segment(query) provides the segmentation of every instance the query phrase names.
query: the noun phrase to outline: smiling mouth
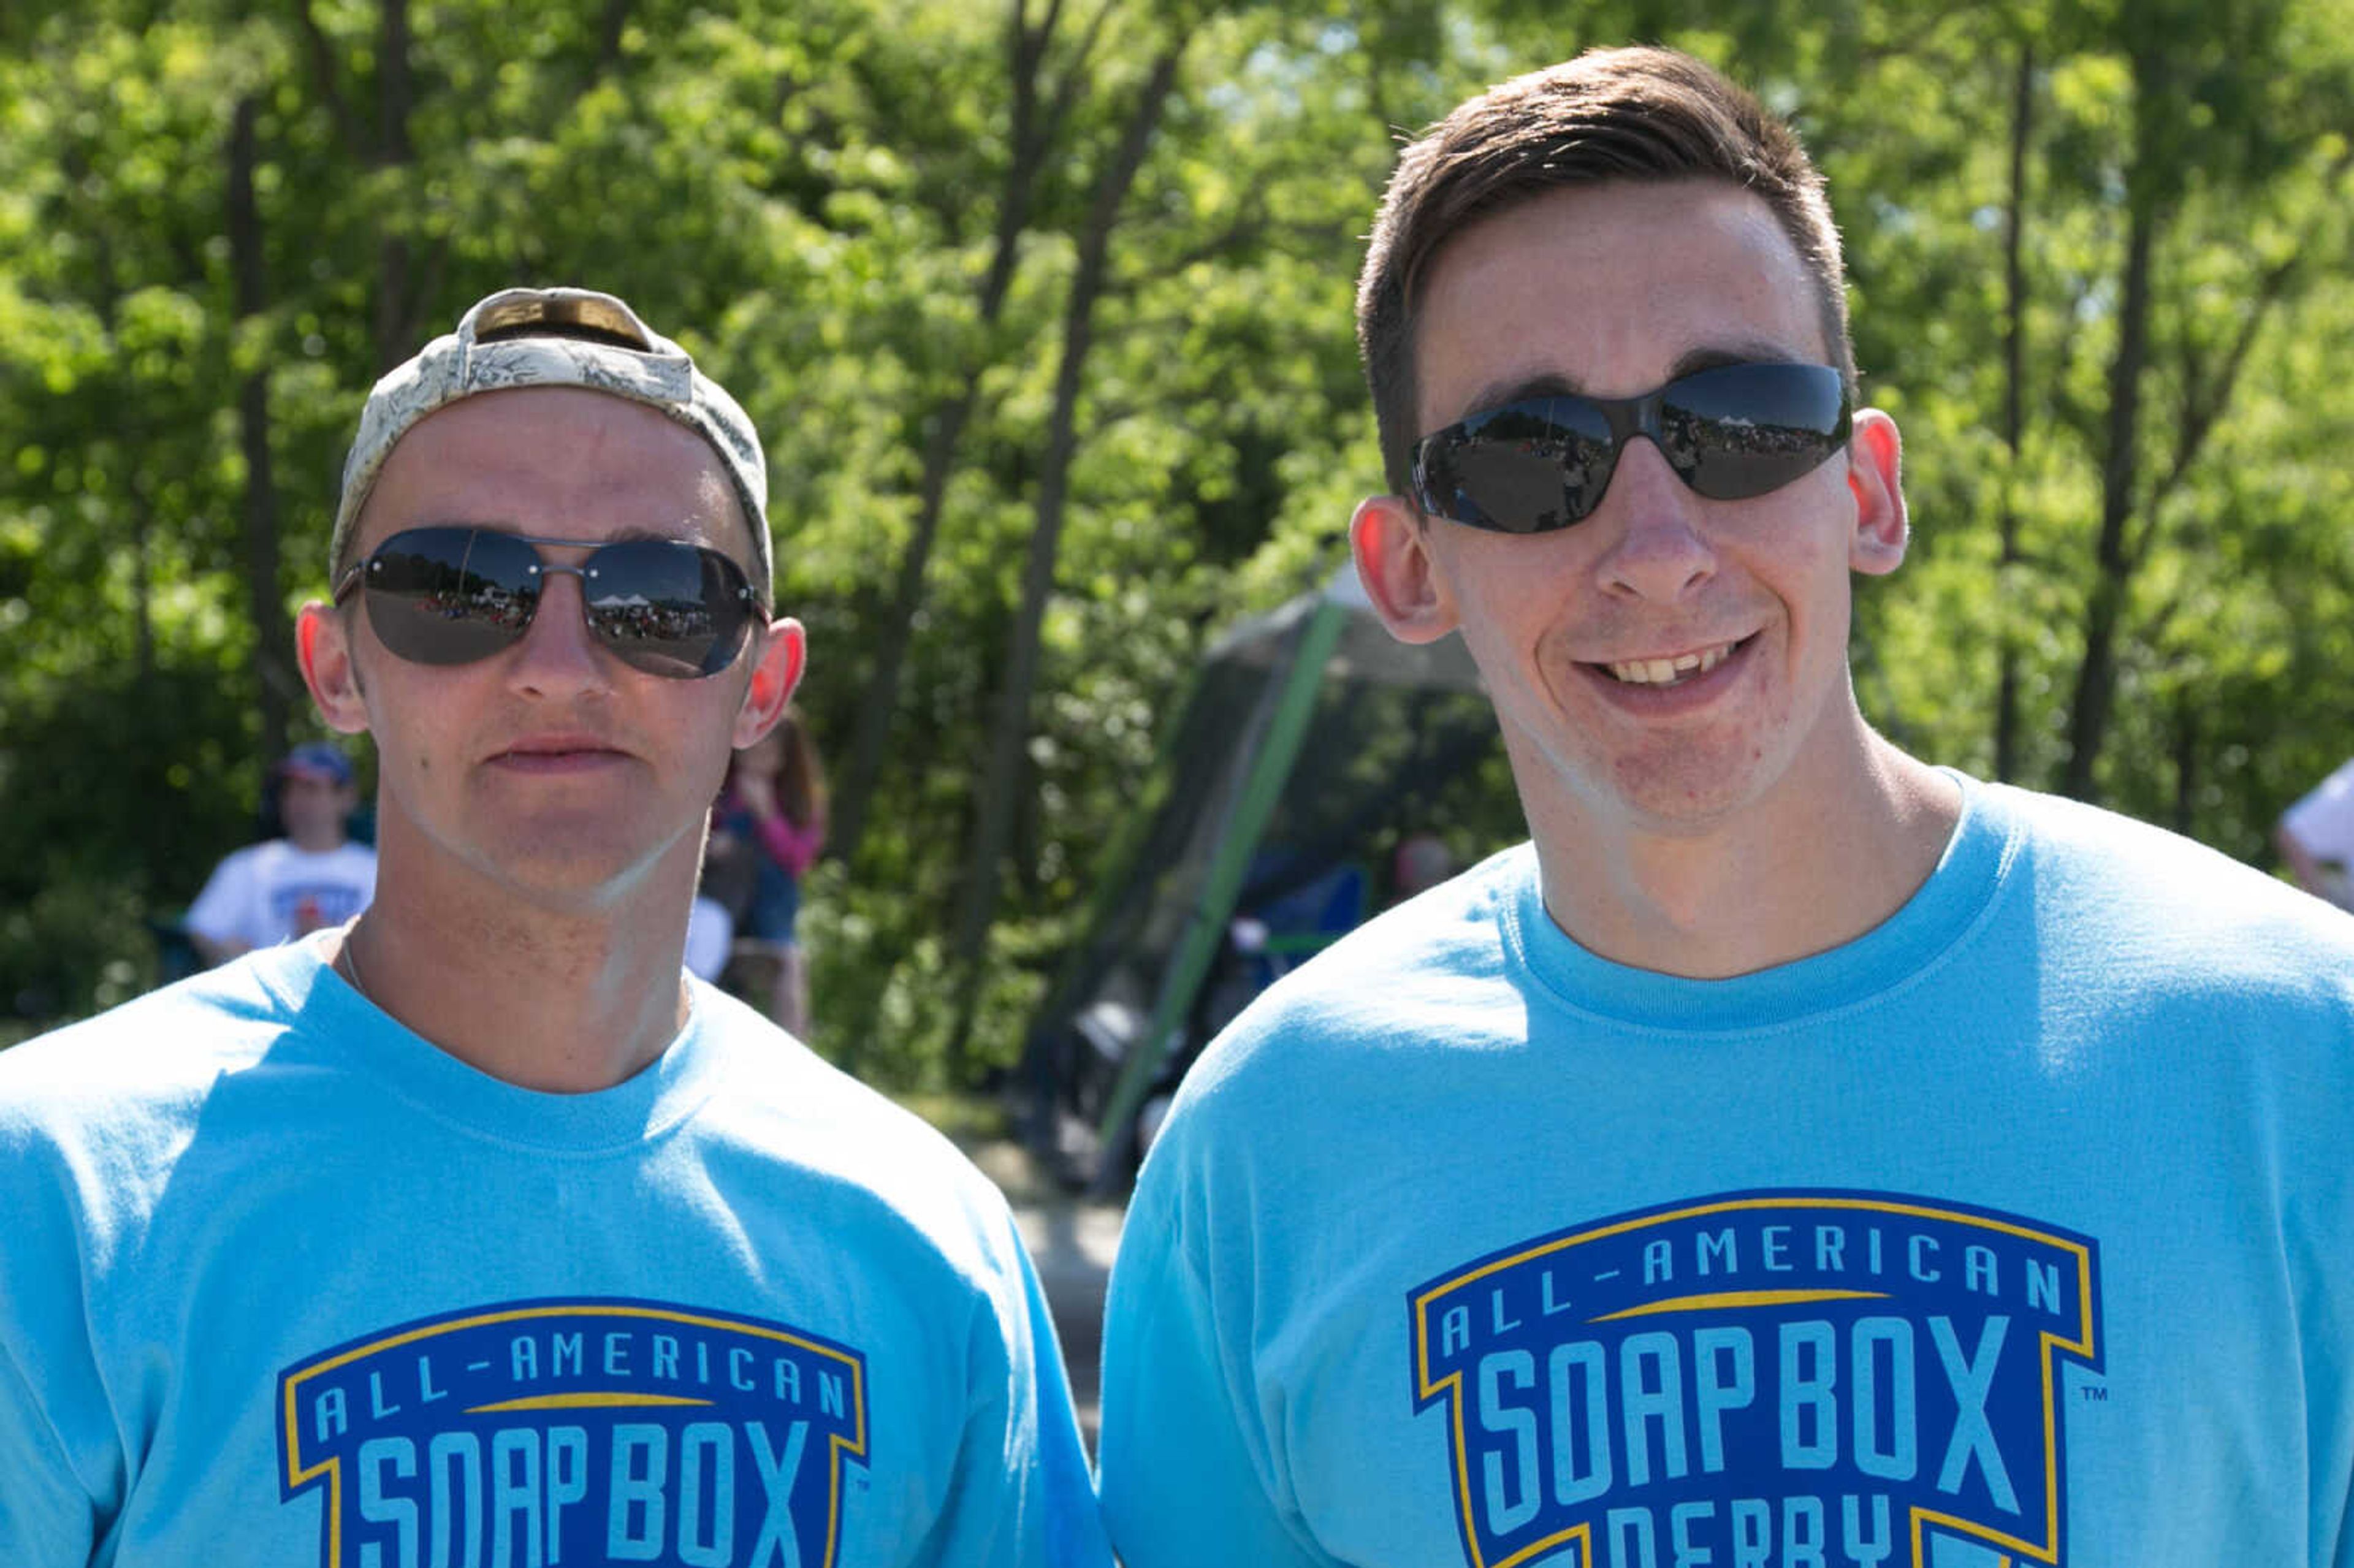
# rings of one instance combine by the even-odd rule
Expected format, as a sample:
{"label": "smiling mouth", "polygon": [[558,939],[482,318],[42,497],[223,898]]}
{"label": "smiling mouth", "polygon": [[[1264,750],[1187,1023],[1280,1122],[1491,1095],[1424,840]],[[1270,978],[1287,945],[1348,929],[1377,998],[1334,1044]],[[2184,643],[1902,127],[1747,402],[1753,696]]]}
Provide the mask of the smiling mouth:
{"label": "smiling mouth", "polygon": [[1748,641],[1746,638],[1673,657],[1607,662],[1596,666],[1622,683],[1659,687],[1673,686],[1702,675],[1717,667]]}

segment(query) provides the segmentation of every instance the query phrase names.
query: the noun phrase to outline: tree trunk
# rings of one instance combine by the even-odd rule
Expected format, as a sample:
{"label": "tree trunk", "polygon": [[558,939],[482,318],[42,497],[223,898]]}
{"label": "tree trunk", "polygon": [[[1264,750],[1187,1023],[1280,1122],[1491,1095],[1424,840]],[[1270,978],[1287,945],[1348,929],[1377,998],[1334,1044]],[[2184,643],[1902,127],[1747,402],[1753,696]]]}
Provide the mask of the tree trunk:
{"label": "tree trunk", "polygon": [[[249,612],[255,630],[255,665],[263,757],[273,760],[286,750],[292,696],[299,684],[294,667],[292,630],[280,588],[280,539],[270,436],[269,367],[266,355],[241,382],[239,399],[241,444],[247,470],[244,512],[244,565]],[[242,325],[260,318],[267,305],[261,226],[254,187],[258,101],[249,95],[236,105],[230,142],[228,223],[237,321]]]}
{"label": "tree trunk", "polygon": [[[2108,440],[2103,471],[2102,525],[2095,556],[2096,576],[2087,605],[2085,652],[2071,699],[2066,794],[2095,800],[2094,770],[2106,736],[2117,681],[2117,645],[2131,584],[2156,543],[2166,503],[2194,469],[2209,438],[2228,407],[2250,351],[2268,315],[2289,291],[2330,207],[2319,205],[2308,215],[2305,237],[2284,260],[2259,265],[2237,333],[2207,366],[2185,345],[2182,350],[2182,395],[2172,452],[2152,465],[2153,480],[2143,485],[2138,431],[2142,378],[2148,361],[2154,255],[2168,217],[2167,201],[2182,179],[2179,171],[2162,166],[2154,151],[2172,106],[2167,88],[2168,56],[2143,53],[2134,58],[2137,133],[2135,164],[2127,173],[2127,250],[2117,315],[2118,343],[2111,372]],[[2354,164],[2354,151],[2340,151],[2327,179],[2332,186]]]}
{"label": "tree trunk", "polygon": [[875,662],[858,709],[849,763],[837,790],[829,853],[847,864],[854,860],[867,821],[867,811],[880,774],[898,701],[915,621],[923,603],[929,558],[934,549],[958,442],[977,398],[978,373],[967,377],[963,390],[936,406],[927,440],[915,527],[900,563],[891,604],[876,643]]}
{"label": "tree trunk", "polygon": [[[127,453],[124,468],[130,493],[133,560],[133,625],[135,666],[142,693],[156,690],[152,679],[156,668],[153,595],[154,516],[144,429],[145,410],[127,408],[114,421],[115,433]],[[95,221],[87,226],[101,320],[108,341],[114,340],[120,329],[119,308],[122,294],[109,224]],[[91,182],[91,167],[79,149],[70,149],[61,162],[71,186],[81,189]]]}
{"label": "tree trunk", "polygon": [[829,853],[847,864],[854,859],[896,718],[909,647],[925,596],[929,559],[934,550],[960,440],[975,408],[989,342],[1000,320],[1051,148],[1082,74],[1093,33],[1066,78],[1066,89],[1041,116],[1042,65],[1061,10],[1056,5],[1034,29],[1025,20],[1023,0],[1013,0],[1009,18],[1009,67],[1013,93],[1010,155],[998,203],[991,263],[978,293],[978,356],[953,391],[930,410],[914,528],[899,565],[891,603],[875,642],[876,659],[858,710],[849,762],[836,792]]}
{"label": "tree trunk", "polygon": [[2184,837],[2193,836],[2200,781],[2198,766],[2201,731],[2200,711],[2188,689],[2178,694],[2175,732],[2175,797],[2172,827]]}
{"label": "tree trunk", "polygon": [[2008,457],[2002,485],[1998,613],[2000,622],[1995,743],[1995,776],[2000,781],[2014,782],[2018,774],[2019,609],[2013,588],[2019,567],[2018,493],[2022,456],[2026,291],[2022,256],[2022,235],[2026,210],[2034,59],[2032,44],[2021,43],[2014,84],[2009,204],[2005,235],[2006,279],[2004,435]]}
{"label": "tree trunk", "polygon": [[[142,690],[151,689],[156,668],[153,608],[152,525],[150,509],[144,504],[133,505],[133,577],[135,666]],[[133,487],[134,503],[141,500],[144,485]]]}
{"label": "tree trunk", "polygon": [[350,104],[341,90],[334,48],[318,23],[310,0],[295,0],[295,14],[314,89],[332,117],[344,148],[356,158],[364,154],[364,142],[360,127]]}
{"label": "tree trunk", "polygon": [[631,8],[631,0],[605,0],[599,28],[599,68],[600,72],[612,70],[620,63],[623,38]]}
{"label": "tree trunk", "polygon": [[[377,54],[379,126],[379,168],[404,166],[414,160],[408,125],[413,101],[408,0],[382,0]],[[380,244],[378,278],[373,323],[378,370],[388,370],[414,353],[415,321],[420,302],[413,298],[410,249],[405,237],[396,232],[387,235]]]}
{"label": "tree trunk", "polygon": [[1174,85],[1184,46],[1182,37],[1163,48],[1131,113],[1118,150],[1098,181],[1079,249],[1066,310],[1055,404],[1023,580],[1023,595],[995,717],[987,770],[982,780],[972,848],[961,891],[954,951],[960,976],[949,1054],[951,1067],[960,1071],[978,1004],[1000,869],[1018,801],[1044,616],[1051,591],[1065,514],[1070,465],[1077,445],[1076,409],[1093,334],[1093,314],[1107,276],[1111,239],[1119,212],[1146,155],[1162,110]]}
{"label": "tree trunk", "polygon": [[[2094,769],[2105,736],[2115,685],[2115,645],[2133,567],[2125,537],[2134,512],[2138,455],[2138,416],[2143,375],[2147,366],[2152,251],[2161,219],[2153,181],[2145,164],[2129,176],[2127,207],[2128,238],[2118,321],[2118,341],[2110,374],[2108,438],[2103,471],[2102,519],[2095,556],[2096,575],[2087,604],[2085,646],[2072,695],[2068,733],[2070,747],[2062,789],[2070,797],[2095,800]],[[2141,111],[2154,112],[2156,106],[2145,94]]]}

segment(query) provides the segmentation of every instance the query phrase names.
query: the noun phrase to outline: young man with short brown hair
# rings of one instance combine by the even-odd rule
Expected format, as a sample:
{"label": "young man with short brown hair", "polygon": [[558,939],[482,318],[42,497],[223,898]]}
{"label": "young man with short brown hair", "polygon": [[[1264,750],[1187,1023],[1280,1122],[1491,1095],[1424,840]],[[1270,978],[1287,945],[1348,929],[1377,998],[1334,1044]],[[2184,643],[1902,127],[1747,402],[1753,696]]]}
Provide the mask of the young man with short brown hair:
{"label": "young man with short brown hair", "polygon": [[1403,640],[1463,635],[1492,699],[1532,839],[1370,924],[1265,994],[1193,1068],[1141,1174],[1109,1292],[1100,1459],[1107,1520],[1129,1568],[1199,1564],[1641,1568],[2240,1562],[2353,1568],[2354,1180],[2343,1152],[2354,1084],[2354,927],[2265,876],[2137,822],[1925,765],[1871,730],[1848,678],[1851,574],[1893,571],[1908,539],[1894,422],[1854,400],[1836,242],[1815,175],[1786,129],[1698,61],[1650,49],[1600,52],[1506,84],[1458,111],[1405,155],[1377,228],[1359,314],[1392,489],[1358,508],[1352,543],[1370,599]]}

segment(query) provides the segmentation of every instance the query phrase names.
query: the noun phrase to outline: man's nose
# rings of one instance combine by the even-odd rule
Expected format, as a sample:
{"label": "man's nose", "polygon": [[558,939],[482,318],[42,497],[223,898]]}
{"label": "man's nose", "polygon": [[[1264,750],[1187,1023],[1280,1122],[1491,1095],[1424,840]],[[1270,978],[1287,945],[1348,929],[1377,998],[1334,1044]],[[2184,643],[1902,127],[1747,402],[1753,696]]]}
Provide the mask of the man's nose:
{"label": "man's nose", "polygon": [[1606,590],[1662,603],[1673,602],[1713,576],[1716,566],[1714,551],[1699,515],[1699,498],[1678,478],[1657,445],[1647,437],[1635,437],[1622,449],[1602,504],[1587,525],[1598,523],[1614,534],[1596,565]]}
{"label": "man's nose", "polygon": [[611,685],[609,657],[596,646],[586,621],[583,580],[577,567],[543,566],[540,598],[529,627],[512,661],[509,683],[518,691],[539,696],[564,696]]}

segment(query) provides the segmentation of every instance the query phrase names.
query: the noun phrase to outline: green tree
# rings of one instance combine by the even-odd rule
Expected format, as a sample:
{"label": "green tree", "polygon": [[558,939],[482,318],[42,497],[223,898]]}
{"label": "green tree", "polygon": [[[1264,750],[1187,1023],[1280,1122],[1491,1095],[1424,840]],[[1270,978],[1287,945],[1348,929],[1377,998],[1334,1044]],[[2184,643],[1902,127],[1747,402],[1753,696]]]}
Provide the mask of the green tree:
{"label": "green tree", "polygon": [[1380,481],[1350,315],[1363,236],[1400,141],[1483,85],[1590,44],[1659,37],[1724,64],[1795,120],[1828,173],[1847,238],[1865,391],[1902,418],[1916,531],[1912,564],[1860,597],[1857,680],[1875,720],[1933,759],[2080,791],[2259,859],[2273,815],[2354,746],[2346,444],[2354,407],[2337,372],[2354,317],[2346,215],[2354,20],[2348,0],[1987,0],[1970,5],[1600,0],[1569,13],[1520,0],[1277,0],[1190,12],[1158,0],[868,1],[605,0],[591,7],[464,0],[292,0],[271,7],[98,0],[0,10],[0,1007],[48,1017],[87,1011],[146,981],[149,916],[186,899],[216,856],[251,832],[264,761],[307,726],[284,628],[320,588],[342,450],[372,378],[487,291],[514,281],[578,281],[620,291],[738,392],[769,440],[781,600],[813,640],[804,712],[840,768],[839,843],[809,903],[822,1046],[875,1074],[915,1082],[1006,1059],[1207,636],[1330,569],[1352,501]]}

